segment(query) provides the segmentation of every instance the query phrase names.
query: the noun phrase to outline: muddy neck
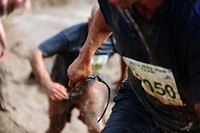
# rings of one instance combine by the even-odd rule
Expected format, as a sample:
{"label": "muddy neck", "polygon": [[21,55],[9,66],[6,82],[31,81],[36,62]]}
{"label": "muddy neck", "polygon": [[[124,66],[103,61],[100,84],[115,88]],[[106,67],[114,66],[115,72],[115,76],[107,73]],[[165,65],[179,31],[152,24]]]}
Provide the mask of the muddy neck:
{"label": "muddy neck", "polygon": [[139,16],[145,20],[151,20],[153,17],[156,11],[161,5],[162,4],[162,0],[141,0],[141,1],[134,4],[134,6]]}

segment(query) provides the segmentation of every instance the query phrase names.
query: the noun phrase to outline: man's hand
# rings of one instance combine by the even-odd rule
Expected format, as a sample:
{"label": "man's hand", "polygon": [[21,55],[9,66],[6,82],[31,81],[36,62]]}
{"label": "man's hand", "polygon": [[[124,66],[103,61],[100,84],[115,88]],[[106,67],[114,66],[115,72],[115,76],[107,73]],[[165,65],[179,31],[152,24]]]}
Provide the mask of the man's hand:
{"label": "man's hand", "polygon": [[69,80],[68,85],[71,87],[75,87],[76,89],[80,87],[88,77],[91,72],[91,64],[90,66],[91,59],[87,58],[87,56],[82,56],[80,53],[78,57],[71,65],[70,65],[67,71],[67,76],[68,74]]}
{"label": "man's hand", "polygon": [[66,91],[66,88],[62,85],[58,83],[54,82],[51,82],[47,83],[44,87],[46,88],[48,95],[50,98],[50,99],[55,100],[62,100],[67,98],[68,94]]}

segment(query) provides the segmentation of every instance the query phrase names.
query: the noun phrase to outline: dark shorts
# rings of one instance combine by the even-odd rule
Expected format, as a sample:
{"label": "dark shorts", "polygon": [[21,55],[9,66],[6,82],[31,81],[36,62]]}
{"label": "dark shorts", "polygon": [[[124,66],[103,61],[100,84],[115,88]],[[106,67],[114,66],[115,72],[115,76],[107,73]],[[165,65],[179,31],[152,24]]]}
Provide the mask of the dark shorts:
{"label": "dark shorts", "polygon": [[112,109],[112,112],[110,116],[102,133],[160,133],[159,130],[156,125],[152,119],[151,115],[147,112],[139,100],[129,86],[127,82],[128,81],[125,81],[120,89],[118,93],[114,98],[115,105],[114,106]]}

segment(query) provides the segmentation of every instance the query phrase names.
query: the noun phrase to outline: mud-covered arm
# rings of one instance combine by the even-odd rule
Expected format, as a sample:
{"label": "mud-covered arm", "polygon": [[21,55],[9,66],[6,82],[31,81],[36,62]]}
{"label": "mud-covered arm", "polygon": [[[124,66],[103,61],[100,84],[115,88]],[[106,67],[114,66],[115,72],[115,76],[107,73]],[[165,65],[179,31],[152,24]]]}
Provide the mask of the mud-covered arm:
{"label": "mud-covered arm", "polygon": [[0,54],[0,64],[4,62],[6,58],[7,50],[8,46],[5,32],[3,26],[1,19],[0,22],[0,43],[2,47],[2,50]]}
{"label": "mud-covered arm", "polygon": [[88,76],[91,72],[91,68],[90,64],[92,57],[99,46],[107,39],[111,32],[111,31],[107,24],[106,23],[100,10],[98,10],[95,16],[93,21],[87,38],[86,41],[80,51],[79,55],[76,59],[70,66],[67,71],[67,74],[70,80],[69,81],[68,85],[71,87],[75,86],[75,88],[77,88],[86,80]]}
{"label": "mud-covered arm", "polygon": [[42,51],[38,48],[36,48],[32,50],[29,56],[29,59],[33,72],[35,75],[40,84],[45,88],[49,96],[52,100],[61,100],[66,98],[68,94],[67,95],[66,88],[64,86],[58,83],[52,81],[50,75],[47,70],[45,65],[43,56]]}

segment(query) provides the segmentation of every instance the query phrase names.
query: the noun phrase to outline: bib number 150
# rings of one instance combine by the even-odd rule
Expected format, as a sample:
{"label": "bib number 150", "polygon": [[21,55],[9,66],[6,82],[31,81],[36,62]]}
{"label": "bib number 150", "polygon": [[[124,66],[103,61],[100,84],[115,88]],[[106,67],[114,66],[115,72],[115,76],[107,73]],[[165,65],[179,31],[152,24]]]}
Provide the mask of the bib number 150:
{"label": "bib number 150", "polygon": [[167,95],[173,99],[176,99],[176,93],[174,91],[173,87],[167,84],[164,84],[157,82],[154,81],[152,84],[149,80],[145,79],[143,79],[143,82],[146,87],[145,88],[147,87],[150,91],[152,93],[156,93],[162,96],[163,96]]}

